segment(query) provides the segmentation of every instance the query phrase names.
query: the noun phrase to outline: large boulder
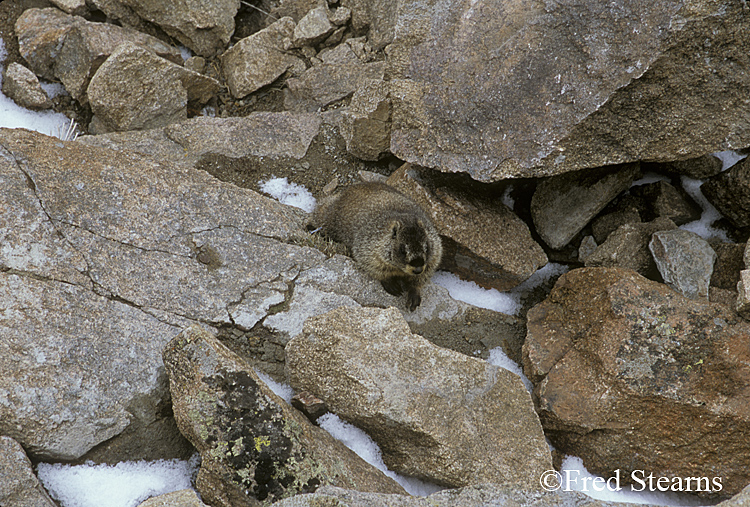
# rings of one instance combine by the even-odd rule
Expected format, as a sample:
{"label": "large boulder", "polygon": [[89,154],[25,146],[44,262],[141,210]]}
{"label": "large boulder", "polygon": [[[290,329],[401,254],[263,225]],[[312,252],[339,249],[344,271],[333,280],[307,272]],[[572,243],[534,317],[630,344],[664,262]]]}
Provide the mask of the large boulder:
{"label": "large boulder", "polygon": [[[562,275],[547,299],[528,312],[528,336],[524,345],[524,370],[535,385],[534,397],[546,434],[560,452],[581,457],[588,471],[607,477],[619,469],[624,478],[639,469],[671,481],[675,478],[708,477],[710,484],[703,491],[725,495],[737,493],[750,482],[750,472],[746,465],[750,456],[750,358],[747,345],[750,335],[750,326],[725,305],[686,298],[665,285],[650,281],[631,271],[618,268],[582,268]],[[721,491],[716,490],[713,477],[721,478]]]}
{"label": "large boulder", "polygon": [[[740,69],[750,66],[750,21],[742,4],[731,0],[635,0],[529,3],[503,0],[453,2],[442,0],[405,0],[385,3],[382,15],[367,9],[370,19],[378,15],[378,22],[369,24],[381,35],[393,30],[393,41],[387,49],[393,104],[392,152],[402,160],[446,171],[466,172],[479,181],[491,181],[513,177],[533,177],[642,160],[661,161],[681,160],[728,148],[741,148],[750,144],[748,124],[750,80]],[[353,11],[360,2],[350,1]]]}
{"label": "large boulder", "polygon": [[266,505],[276,500],[302,492],[311,492],[324,485],[333,485],[364,491],[388,493],[405,493],[397,483],[369,465],[328,433],[309,422],[306,417],[273,393],[247,364],[209,333],[198,326],[193,326],[172,340],[164,349],[164,363],[170,382],[175,417],[181,430],[201,453],[201,466],[197,480],[197,490],[210,505],[228,507]]}
{"label": "large boulder", "polygon": [[513,482],[524,488],[537,490],[540,474],[551,467],[551,457],[528,393],[516,375],[480,360],[438,347],[410,331],[400,312],[393,308],[387,310],[341,307],[326,314],[308,319],[302,333],[286,345],[287,377],[295,389],[308,391],[325,401],[333,412],[365,431],[380,445],[385,463],[393,470],[448,486],[456,487],[485,482]]}
{"label": "large boulder", "polygon": [[[168,426],[162,419],[169,400],[160,354],[161,347],[183,328],[195,322],[249,328],[262,319],[273,305],[283,302],[294,276],[326,258],[316,249],[289,244],[301,231],[301,218],[290,209],[252,191],[218,181],[201,171],[124,152],[72,143],[23,130],[0,129],[0,240],[0,297],[7,311],[0,325],[0,369],[6,372],[0,383],[0,434],[13,436],[36,458],[73,460],[129,428],[140,427],[131,437],[129,459],[170,457],[153,439],[165,440],[157,426]],[[171,452],[185,453],[180,446]],[[257,263],[260,258],[274,261]]]}
{"label": "large boulder", "polygon": [[91,132],[104,133],[112,131],[141,130],[160,127],[187,119],[188,104],[199,107],[206,103],[222,88],[216,80],[177,65],[133,43],[125,42],[116,49],[94,74],[87,89],[87,95],[94,115],[90,127]]}

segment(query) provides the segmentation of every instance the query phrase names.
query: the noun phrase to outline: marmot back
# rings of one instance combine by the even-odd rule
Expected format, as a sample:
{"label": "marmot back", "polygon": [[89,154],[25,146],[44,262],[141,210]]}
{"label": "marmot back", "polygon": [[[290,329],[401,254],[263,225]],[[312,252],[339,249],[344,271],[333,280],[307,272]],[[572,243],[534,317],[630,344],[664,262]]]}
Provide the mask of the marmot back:
{"label": "marmot back", "polygon": [[442,256],[442,245],[439,235],[427,214],[413,201],[388,185],[380,183],[364,183],[354,185],[322,200],[312,215],[310,223],[315,228],[321,228],[323,233],[331,239],[346,245],[357,263],[369,276],[380,281],[384,289],[393,296],[407,292],[407,307],[413,311],[421,302],[420,288],[428,281],[438,266]]}

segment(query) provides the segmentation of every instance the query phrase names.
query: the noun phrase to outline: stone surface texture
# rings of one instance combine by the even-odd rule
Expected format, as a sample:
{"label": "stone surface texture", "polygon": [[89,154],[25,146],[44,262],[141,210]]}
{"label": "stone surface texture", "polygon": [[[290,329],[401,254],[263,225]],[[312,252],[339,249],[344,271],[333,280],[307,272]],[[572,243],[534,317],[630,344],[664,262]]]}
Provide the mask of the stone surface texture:
{"label": "stone surface texture", "polygon": [[750,334],[750,323],[739,318],[729,306],[686,298],[662,284],[650,281],[631,271],[617,268],[582,268],[561,276],[547,299],[529,311],[527,340],[524,346],[524,370],[535,385],[534,398],[546,434],[558,451],[581,457],[588,471],[608,477],[618,468],[624,477],[634,470],[646,470],[658,477],[722,477],[722,495],[737,494],[750,480],[746,463],[750,453],[747,434],[750,430],[749,390],[750,356],[747,345]]}
{"label": "stone surface texture", "polygon": [[703,298],[708,299],[708,290],[717,256],[715,252],[708,242],[695,233],[679,229],[667,231],[658,231],[653,234],[649,247],[660,273],[666,284],[689,298]]}
{"label": "stone surface texture", "polygon": [[306,320],[302,333],[286,345],[286,369],[290,383],[295,389],[308,391],[325,401],[331,411],[368,433],[380,445],[385,463],[393,470],[451,487],[457,487],[485,482],[513,482],[531,490],[538,489],[538,475],[551,467],[551,457],[528,394],[519,377],[498,367],[433,345],[420,336],[411,333],[400,312],[392,308],[386,310],[342,307],[326,314]]}
{"label": "stone surface texture", "polygon": [[201,497],[211,505],[229,507],[267,505],[276,500],[299,493],[315,491],[319,486],[331,485],[364,491],[388,493],[405,493],[402,487],[364,461],[328,433],[309,422],[302,413],[294,409],[271,391],[247,364],[203,328],[193,325],[175,338],[164,348],[164,363],[170,382],[175,417],[182,432],[201,453],[201,465],[196,484]]}
{"label": "stone surface texture", "polygon": [[11,507],[52,507],[56,505],[49,496],[35,475],[31,462],[20,444],[8,436],[0,436],[0,505]]}
{"label": "stone surface texture", "polygon": [[2,93],[24,108],[35,109],[46,109],[51,107],[52,102],[42,88],[36,75],[24,66],[14,62],[7,66],[3,73],[2,82]]}
{"label": "stone surface texture", "polygon": [[[595,0],[580,2],[521,2],[502,0],[451,2],[443,0],[405,0],[397,3],[393,42],[387,49],[394,110],[391,152],[404,161],[452,172],[466,172],[479,181],[494,181],[510,177],[546,176],[570,171],[646,160],[659,161],[681,160],[729,148],[740,149],[750,144],[749,108],[750,79],[735,69],[750,66],[750,21],[742,4],[729,0],[635,0],[620,0],[605,4]],[[384,9],[383,20],[393,20],[393,9]]]}
{"label": "stone surface texture", "polygon": [[735,226],[739,228],[750,228],[750,161],[746,158],[725,171],[707,180],[700,188],[706,197],[718,210],[724,216]]}

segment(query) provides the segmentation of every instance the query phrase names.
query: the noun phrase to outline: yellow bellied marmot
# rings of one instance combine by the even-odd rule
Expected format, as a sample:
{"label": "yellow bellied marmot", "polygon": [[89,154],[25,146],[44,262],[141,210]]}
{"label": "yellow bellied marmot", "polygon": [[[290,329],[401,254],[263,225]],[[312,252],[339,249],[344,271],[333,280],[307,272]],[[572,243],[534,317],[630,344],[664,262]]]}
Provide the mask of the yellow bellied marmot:
{"label": "yellow bellied marmot", "polygon": [[381,183],[363,183],[351,186],[322,200],[312,214],[310,225],[314,228],[321,228],[323,233],[332,240],[345,244],[360,267],[370,276],[379,281],[387,292],[396,296],[407,292],[407,306],[411,312],[421,303],[420,289],[430,278],[440,263],[442,252],[441,240],[429,217],[415,202],[388,185]]}

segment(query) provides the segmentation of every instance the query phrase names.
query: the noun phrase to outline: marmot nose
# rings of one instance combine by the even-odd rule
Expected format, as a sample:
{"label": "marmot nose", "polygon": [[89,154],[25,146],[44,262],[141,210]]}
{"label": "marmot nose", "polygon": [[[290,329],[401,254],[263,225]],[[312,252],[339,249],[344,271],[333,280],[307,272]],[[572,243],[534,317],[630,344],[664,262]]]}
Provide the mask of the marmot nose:
{"label": "marmot nose", "polygon": [[423,272],[424,268],[423,266],[413,266],[413,272],[416,274],[420,274]]}

